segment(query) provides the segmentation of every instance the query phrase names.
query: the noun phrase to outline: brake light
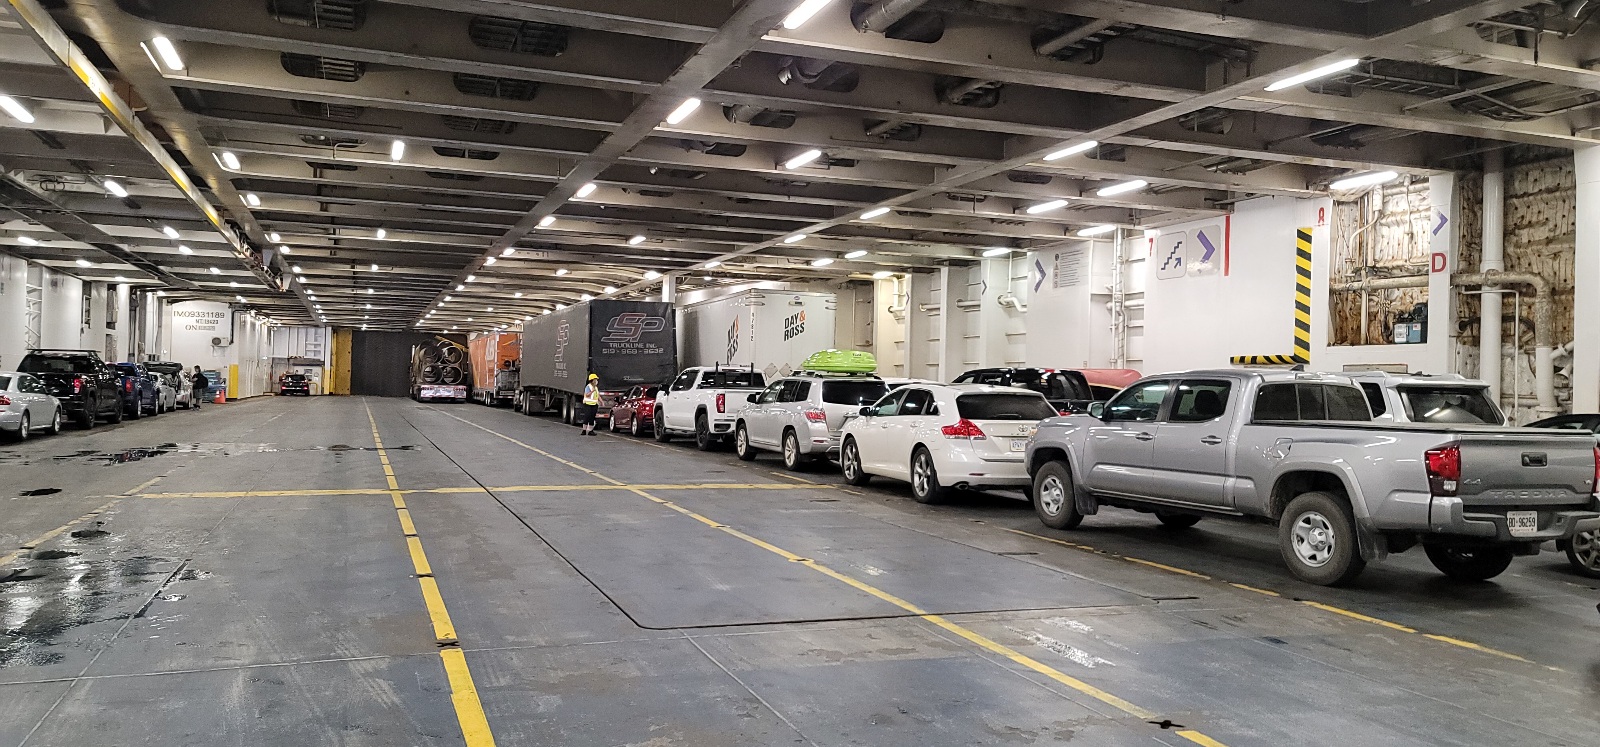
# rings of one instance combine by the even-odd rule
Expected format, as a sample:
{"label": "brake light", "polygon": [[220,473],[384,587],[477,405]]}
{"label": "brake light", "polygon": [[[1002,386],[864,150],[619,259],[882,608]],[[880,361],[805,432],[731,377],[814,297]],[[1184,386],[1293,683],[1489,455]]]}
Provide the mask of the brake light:
{"label": "brake light", "polygon": [[974,423],[964,418],[953,425],[947,425],[942,428],[943,435],[948,438],[978,440],[986,438],[986,434]]}
{"label": "brake light", "polygon": [[124,385],[125,387],[125,391],[131,393],[134,389],[134,381],[130,378],[125,380]]}
{"label": "brake light", "polygon": [[73,378],[73,390],[74,394],[82,393],[84,381],[81,375]]}
{"label": "brake light", "polygon": [[716,408],[718,413],[726,413],[726,393],[718,393],[715,400]]}
{"label": "brake light", "polygon": [[0,394],[0,406],[8,406],[12,404],[10,399],[6,395]]}
{"label": "brake light", "polygon": [[812,409],[804,410],[804,415],[809,422],[826,423],[827,417],[825,411]]}
{"label": "brake light", "polygon": [[1457,494],[1461,470],[1461,458],[1459,446],[1453,445],[1441,448],[1428,450],[1425,454],[1425,463],[1429,481],[1431,494],[1437,496],[1453,496]]}

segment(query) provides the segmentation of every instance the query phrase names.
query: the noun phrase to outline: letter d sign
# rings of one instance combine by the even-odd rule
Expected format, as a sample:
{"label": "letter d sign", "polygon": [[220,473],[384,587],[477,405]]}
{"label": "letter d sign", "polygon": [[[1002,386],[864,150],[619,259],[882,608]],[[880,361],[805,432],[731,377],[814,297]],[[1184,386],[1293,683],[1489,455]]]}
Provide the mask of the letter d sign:
{"label": "letter d sign", "polygon": [[1436,252],[1431,255],[1431,262],[1430,273],[1444,273],[1447,269],[1447,258],[1445,254],[1441,252]]}

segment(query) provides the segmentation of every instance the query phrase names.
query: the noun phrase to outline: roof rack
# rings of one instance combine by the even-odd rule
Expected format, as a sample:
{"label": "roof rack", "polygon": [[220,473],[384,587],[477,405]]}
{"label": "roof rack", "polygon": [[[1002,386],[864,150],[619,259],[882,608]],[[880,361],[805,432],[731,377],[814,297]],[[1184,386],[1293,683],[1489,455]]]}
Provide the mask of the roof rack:
{"label": "roof rack", "polygon": [[790,374],[791,376],[821,378],[850,378],[877,379],[881,378],[874,372],[840,372],[799,369]]}
{"label": "roof rack", "polygon": [[98,351],[90,349],[76,349],[54,348],[30,348],[27,353],[69,353],[92,354],[98,356]]}

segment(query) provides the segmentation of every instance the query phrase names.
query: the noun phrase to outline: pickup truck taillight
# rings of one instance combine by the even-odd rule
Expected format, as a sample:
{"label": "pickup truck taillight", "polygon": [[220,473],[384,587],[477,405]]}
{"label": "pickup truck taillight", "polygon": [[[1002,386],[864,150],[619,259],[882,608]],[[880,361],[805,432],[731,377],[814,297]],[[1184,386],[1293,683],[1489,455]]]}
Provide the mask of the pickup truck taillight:
{"label": "pickup truck taillight", "polygon": [[804,410],[804,414],[807,420],[811,422],[825,423],[827,419],[826,412],[822,410],[812,409]]}
{"label": "pickup truck taillight", "polygon": [[986,434],[974,423],[967,419],[963,418],[957,424],[944,426],[941,430],[944,436],[948,438],[977,440],[986,438]]}
{"label": "pickup truck taillight", "polygon": [[73,393],[77,394],[82,392],[84,383],[84,379],[80,375],[73,378]]}
{"label": "pickup truck taillight", "polygon": [[1425,454],[1425,463],[1428,476],[1431,494],[1437,496],[1455,496],[1458,490],[1461,468],[1460,446],[1452,445],[1442,448],[1428,450]]}
{"label": "pickup truck taillight", "polygon": [[134,390],[134,381],[130,378],[124,381],[125,391],[131,394]]}
{"label": "pickup truck taillight", "polygon": [[726,413],[726,393],[717,393],[715,400],[716,408],[718,413]]}

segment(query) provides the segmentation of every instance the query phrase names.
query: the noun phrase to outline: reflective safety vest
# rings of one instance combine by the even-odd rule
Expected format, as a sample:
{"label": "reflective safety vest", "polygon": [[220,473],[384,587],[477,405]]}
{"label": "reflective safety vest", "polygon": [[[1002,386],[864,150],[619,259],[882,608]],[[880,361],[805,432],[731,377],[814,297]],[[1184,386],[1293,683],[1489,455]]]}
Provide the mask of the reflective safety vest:
{"label": "reflective safety vest", "polygon": [[598,405],[600,402],[600,394],[598,388],[595,384],[591,383],[585,386],[583,394],[583,404],[588,405]]}

